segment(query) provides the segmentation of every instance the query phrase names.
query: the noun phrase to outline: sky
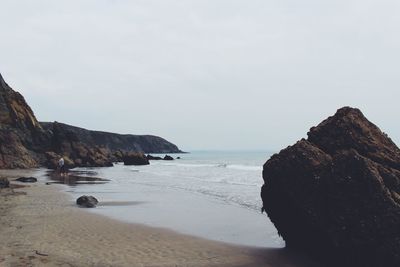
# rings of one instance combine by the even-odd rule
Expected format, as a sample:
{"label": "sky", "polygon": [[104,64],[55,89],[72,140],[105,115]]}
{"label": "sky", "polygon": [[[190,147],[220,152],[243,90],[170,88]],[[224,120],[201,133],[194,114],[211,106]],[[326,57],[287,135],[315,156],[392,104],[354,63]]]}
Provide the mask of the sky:
{"label": "sky", "polygon": [[400,2],[395,0],[303,0],[145,0],[141,1],[131,0],[2,0],[0,22],[0,71],[8,84],[14,89],[22,93],[40,121],[58,121],[89,129],[125,133],[158,135],[176,144],[183,150],[279,150],[306,136],[307,131],[343,106],[357,107],[396,142],[400,145],[400,15]]}

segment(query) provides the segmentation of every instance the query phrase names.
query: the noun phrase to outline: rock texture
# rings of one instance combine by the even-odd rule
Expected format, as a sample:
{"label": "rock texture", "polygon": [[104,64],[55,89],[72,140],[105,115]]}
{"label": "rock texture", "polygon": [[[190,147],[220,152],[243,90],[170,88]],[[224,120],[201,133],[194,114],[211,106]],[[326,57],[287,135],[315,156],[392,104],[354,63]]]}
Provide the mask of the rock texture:
{"label": "rock texture", "polygon": [[23,168],[38,167],[40,161],[44,158],[35,152],[41,149],[43,145],[46,146],[46,141],[47,137],[38,121],[37,121],[33,112],[27,104],[22,95],[12,90],[4,80],[0,73],[0,168]]}
{"label": "rock texture", "polygon": [[149,163],[149,161],[145,155],[141,153],[128,153],[124,155],[123,158],[124,165],[148,165]]}
{"label": "rock texture", "polygon": [[174,153],[181,152],[175,145],[160,137],[147,135],[124,135],[88,130],[60,123],[39,123],[34,114],[21,94],[12,90],[0,74],[0,168],[29,168],[43,166],[56,169],[59,157],[64,157],[67,167],[71,168],[79,166],[88,167],[113,166],[111,161],[122,161],[122,156],[128,152],[165,153]]}
{"label": "rock texture", "polygon": [[264,184],[261,191],[263,207],[285,241],[287,246],[304,250],[311,254],[337,266],[382,266],[389,267],[400,266],[400,150],[385,133],[365,118],[358,109],[346,107],[338,110],[336,114],[310,130],[307,141],[304,139],[274,155],[265,164],[263,170]]}

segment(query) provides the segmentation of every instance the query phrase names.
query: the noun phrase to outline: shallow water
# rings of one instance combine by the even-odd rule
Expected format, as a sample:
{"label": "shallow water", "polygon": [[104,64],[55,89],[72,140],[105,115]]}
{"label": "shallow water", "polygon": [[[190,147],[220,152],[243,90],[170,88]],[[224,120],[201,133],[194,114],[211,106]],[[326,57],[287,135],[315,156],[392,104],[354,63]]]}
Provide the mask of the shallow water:
{"label": "shallow water", "polygon": [[143,166],[126,166],[117,163],[113,168],[81,168],[77,171],[94,171],[90,175],[111,180],[104,184],[81,184],[64,188],[75,198],[87,193],[99,199],[100,204],[97,208],[90,211],[128,222],[141,223],[153,226],[168,228],[187,234],[234,244],[264,247],[283,247],[284,243],[265,214],[261,214],[260,188],[263,183],[262,176],[262,164],[273,154],[266,152],[193,152],[189,154],[174,155],[175,158],[180,155],[181,159],[172,161],[151,161],[151,165]]}

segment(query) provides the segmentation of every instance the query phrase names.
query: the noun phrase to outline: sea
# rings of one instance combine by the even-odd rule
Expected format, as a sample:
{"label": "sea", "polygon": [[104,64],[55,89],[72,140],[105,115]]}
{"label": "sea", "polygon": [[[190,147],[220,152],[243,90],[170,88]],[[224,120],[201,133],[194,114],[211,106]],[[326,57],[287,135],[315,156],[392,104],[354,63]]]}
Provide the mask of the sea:
{"label": "sea", "polygon": [[[99,200],[100,205],[87,211],[110,217],[124,222],[144,224],[149,226],[169,229],[181,233],[231,244],[255,247],[270,247],[277,248],[284,247],[284,243],[266,214],[261,213],[262,202],[260,195],[260,190],[263,183],[262,174],[262,166],[274,152],[270,151],[193,151],[185,154],[171,154],[174,158],[181,157],[172,161],[156,160],[150,161],[150,165],[140,166],[126,166],[122,163],[116,163],[114,167],[102,168],[77,168],[78,171],[109,180],[105,183],[80,183],[72,185],[63,185],[63,190],[75,199],[82,195],[93,195]],[[153,154],[162,157],[165,155]]]}

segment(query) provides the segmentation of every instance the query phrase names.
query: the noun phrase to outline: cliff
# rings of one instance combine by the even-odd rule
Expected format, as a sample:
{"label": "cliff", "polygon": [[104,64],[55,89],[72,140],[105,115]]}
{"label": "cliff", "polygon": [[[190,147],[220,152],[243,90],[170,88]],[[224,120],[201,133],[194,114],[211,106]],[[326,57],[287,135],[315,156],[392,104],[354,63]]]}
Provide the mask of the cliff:
{"label": "cliff", "polygon": [[40,125],[46,130],[53,133],[53,142],[56,147],[62,141],[56,139],[63,139],[68,138],[78,140],[84,144],[90,146],[96,146],[103,147],[110,150],[111,152],[120,151],[134,152],[153,153],[178,153],[182,152],[177,146],[158,136],[146,135],[141,135],[121,134],[98,131],[94,131],[65,124],[56,122],[53,123],[49,122],[40,122]]}
{"label": "cliff", "polygon": [[46,144],[48,137],[37,120],[33,112],[26,102],[22,95],[12,90],[0,74],[0,168],[23,168],[38,167],[40,162],[45,158],[38,153]]}
{"label": "cliff", "polygon": [[112,166],[112,161],[116,159],[113,154],[117,151],[128,152],[163,153],[176,153],[181,152],[175,145],[160,137],[147,135],[125,135],[96,131],[92,131],[60,123],[39,123],[30,107],[26,102],[22,95],[12,89],[4,80],[0,73],[0,168],[29,168],[42,166],[55,167],[57,161],[60,156],[65,156],[67,165],[71,167],[80,166]]}
{"label": "cliff", "polygon": [[307,140],[303,139],[274,155],[264,164],[263,171],[264,184],[261,191],[263,207],[285,241],[287,246],[305,251],[314,256],[323,260],[325,265],[340,266],[382,266],[389,267],[400,266],[400,150],[385,133],[372,123],[357,109],[346,107],[337,111],[337,113],[310,130]]}

